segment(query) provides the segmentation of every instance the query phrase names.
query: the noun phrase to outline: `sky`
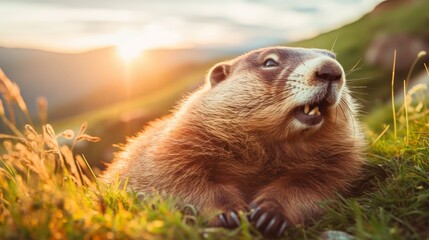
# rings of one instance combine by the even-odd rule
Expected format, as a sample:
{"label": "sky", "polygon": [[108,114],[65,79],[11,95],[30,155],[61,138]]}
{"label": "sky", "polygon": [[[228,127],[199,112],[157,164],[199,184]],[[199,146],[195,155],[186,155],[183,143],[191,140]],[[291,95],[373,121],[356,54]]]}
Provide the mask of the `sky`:
{"label": "sky", "polygon": [[80,52],[112,45],[124,48],[176,48],[199,47],[228,47],[246,44],[258,46],[297,40],[315,35],[321,32],[335,28],[357,19],[367,12],[371,11],[381,0],[271,0],[264,1],[250,0],[218,0],[214,1],[192,0],[91,0],[0,0],[0,47],[10,47],[31,48],[62,52]]}

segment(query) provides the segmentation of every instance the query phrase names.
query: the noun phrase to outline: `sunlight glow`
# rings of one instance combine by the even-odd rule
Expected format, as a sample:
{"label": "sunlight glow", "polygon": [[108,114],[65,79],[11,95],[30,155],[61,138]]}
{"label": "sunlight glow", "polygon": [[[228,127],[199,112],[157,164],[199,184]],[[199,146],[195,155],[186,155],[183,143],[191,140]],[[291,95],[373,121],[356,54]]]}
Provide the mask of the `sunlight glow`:
{"label": "sunlight glow", "polygon": [[138,43],[136,43],[132,41],[124,41],[124,42],[117,44],[117,50],[119,55],[124,61],[129,62],[130,62],[136,59],[142,54],[143,50],[142,46]]}
{"label": "sunlight glow", "polygon": [[183,40],[180,34],[172,30],[157,24],[150,24],[145,26],[146,27],[139,31],[135,30],[127,30],[119,32],[115,35],[116,43],[115,43],[119,55],[124,61],[129,62],[139,58],[144,50],[147,49],[165,47],[172,47],[170,48],[180,47],[180,45]]}

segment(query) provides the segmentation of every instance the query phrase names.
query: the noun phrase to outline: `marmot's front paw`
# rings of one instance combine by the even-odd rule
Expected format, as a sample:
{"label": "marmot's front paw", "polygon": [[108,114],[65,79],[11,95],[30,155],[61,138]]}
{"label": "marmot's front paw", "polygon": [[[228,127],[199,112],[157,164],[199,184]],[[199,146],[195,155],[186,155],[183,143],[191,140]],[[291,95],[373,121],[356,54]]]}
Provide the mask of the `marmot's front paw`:
{"label": "marmot's front paw", "polygon": [[286,218],[283,214],[283,208],[277,202],[270,200],[262,200],[260,201],[256,201],[250,204],[251,210],[249,217],[249,220],[255,228],[265,235],[272,236],[276,236],[278,237],[283,235],[287,226],[288,226],[288,222]]}

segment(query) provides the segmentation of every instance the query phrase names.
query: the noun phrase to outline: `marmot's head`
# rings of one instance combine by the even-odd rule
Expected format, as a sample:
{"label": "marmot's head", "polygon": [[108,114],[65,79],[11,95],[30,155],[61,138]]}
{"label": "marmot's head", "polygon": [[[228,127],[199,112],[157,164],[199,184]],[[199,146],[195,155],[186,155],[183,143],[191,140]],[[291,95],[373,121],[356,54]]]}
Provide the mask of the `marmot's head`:
{"label": "marmot's head", "polygon": [[345,86],[345,74],[341,65],[337,62],[333,53],[327,50],[280,47],[273,47],[253,51],[229,61],[219,63],[212,68],[208,75],[207,85],[209,88],[203,100],[204,109],[207,113],[207,120],[211,122],[211,117],[224,123],[238,124],[251,131],[275,135],[275,138],[286,138],[292,134],[298,134],[317,131],[322,127],[334,123],[339,118],[347,122],[347,118],[353,115],[355,110],[348,91]]}

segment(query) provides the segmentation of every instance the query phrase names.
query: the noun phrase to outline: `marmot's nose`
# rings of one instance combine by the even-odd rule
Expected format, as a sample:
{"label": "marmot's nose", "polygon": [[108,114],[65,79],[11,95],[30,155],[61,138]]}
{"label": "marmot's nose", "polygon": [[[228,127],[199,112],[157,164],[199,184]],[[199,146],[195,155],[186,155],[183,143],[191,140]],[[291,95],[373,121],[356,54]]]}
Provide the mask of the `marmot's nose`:
{"label": "marmot's nose", "polygon": [[342,71],[338,65],[336,63],[332,62],[326,62],[317,69],[315,73],[316,80],[321,81],[337,81],[341,79],[342,75]]}

